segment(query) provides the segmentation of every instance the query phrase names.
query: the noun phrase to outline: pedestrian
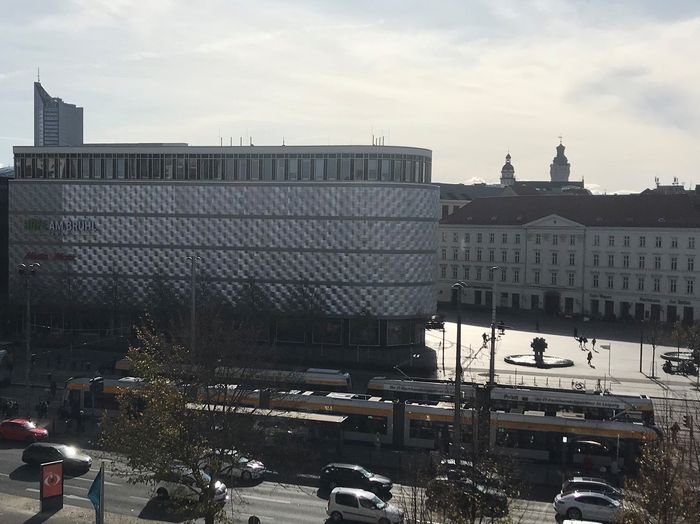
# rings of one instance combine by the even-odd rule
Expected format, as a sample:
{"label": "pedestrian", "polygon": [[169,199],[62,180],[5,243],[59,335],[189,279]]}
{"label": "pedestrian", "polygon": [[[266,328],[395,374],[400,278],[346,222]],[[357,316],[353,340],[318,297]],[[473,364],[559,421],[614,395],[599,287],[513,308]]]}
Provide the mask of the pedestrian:
{"label": "pedestrian", "polygon": [[674,423],[671,427],[672,442],[675,443],[677,442],[677,434],[680,429],[680,426],[679,426],[677,421],[674,421]]}
{"label": "pedestrian", "polygon": [[595,350],[596,340],[594,337],[592,340],[592,346],[593,350]]}
{"label": "pedestrian", "polygon": [[591,351],[589,351],[587,356],[588,364],[592,367],[591,361],[593,356]]}
{"label": "pedestrian", "polygon": [[487,345],[488,339],[488,335],[485,333],[482,334],[483,346],[485,347]]}
{"label": "pedestrian", "polygon": [[588,341],[588,339],[586,337],[582,337],[582,342],[584,350],[585,349],[588,349],[586,348]]}

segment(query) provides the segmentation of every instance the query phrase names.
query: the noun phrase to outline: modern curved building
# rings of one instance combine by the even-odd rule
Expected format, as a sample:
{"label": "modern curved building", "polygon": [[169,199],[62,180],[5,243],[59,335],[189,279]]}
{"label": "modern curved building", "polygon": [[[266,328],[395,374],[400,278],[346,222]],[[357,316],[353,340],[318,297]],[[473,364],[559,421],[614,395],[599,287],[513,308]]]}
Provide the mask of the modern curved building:
{"label": "modern curved building", "polygon": [[15,147],[15,179],[9,182],[9,251],[10,287],[17,293],[21,282],[12,269],[19,263],[41,262],[41,279],[46,283],[35,291],[49,301],[69,273],[85,304],[108,301],[116,280],[139,301],[156,276],[184,294],[191,290],[191,266],[187,256],[198,255],[197,279],[203,279],[234,303],[245,285],[253,282],[276,304],[292,304],[302,292],[312,296],[317,315],[313,330],[295,329],[293,322],[279,324],[270,334],[278,342],[347,346],[380,347],[423,345],[423,320],[434,312],[436,304],[436,264],[439,187],[431,185],[431,151],[421,148],[378,146],[191,147],[184,144],[117,144],[74,147]]}

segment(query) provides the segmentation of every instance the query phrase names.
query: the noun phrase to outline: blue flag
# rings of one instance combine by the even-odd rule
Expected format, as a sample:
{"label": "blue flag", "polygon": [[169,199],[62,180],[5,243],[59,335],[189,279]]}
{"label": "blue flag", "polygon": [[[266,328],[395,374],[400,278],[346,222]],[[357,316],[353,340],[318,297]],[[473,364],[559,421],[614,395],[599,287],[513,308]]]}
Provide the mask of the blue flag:
{"label": "blue flag", "polygon": [[101,524],[102,513],[103,491],[103,482],[102,482],[104,466],[102,466],[95,478],[88,492],[88,498],[92,503],[95,508],[96,514],[96,523]]}

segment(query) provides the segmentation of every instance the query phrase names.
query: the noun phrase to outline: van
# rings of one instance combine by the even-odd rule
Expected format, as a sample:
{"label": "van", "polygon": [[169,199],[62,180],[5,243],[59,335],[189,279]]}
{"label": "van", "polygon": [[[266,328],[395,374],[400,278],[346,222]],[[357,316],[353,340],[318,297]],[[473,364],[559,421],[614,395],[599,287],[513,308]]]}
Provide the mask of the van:
{"label": "van", "polygon": [[327,506],[327,513],[333,522],[341,522],[345,520],[377,524],[398,524],[403,523],[404,519],[403,511],[397,507],[383,501],[373,493],[365,490],[354,488],[336,487],[330,493]]}

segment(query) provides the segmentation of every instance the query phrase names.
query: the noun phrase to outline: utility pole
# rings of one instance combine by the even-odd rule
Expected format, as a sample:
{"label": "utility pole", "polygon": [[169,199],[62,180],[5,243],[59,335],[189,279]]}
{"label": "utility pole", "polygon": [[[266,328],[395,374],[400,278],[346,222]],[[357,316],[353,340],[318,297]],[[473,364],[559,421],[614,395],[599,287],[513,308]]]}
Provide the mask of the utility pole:
{"label": "utility pole", "polygon": [[30,386],[29,384],[31,360],[31,277],[35,276],[40,267],[40,263],[34,263],[27,265],[22,263],[18,265],[18,271],[20,276],[24,278],[26,290],[26,298],[25,351],[25,390],[26,408],[27,418],[31,413]]}
{"label": "utility pole", "polygon": [[196,288],[196,262],[201,260],[201,257],[195,255],[191,255],[186,258],[191,262],[191,300],[190,323],[190,347],[191,357],[193,361],[196,359]]}
{"label": "utility pole", "polygon": [[502,270],[501,266],[495,266],[490,269],[493,280],[492,295],[491,324],[491,340],[489,372],[488,386],[492,388],[495,384],[495,353],[496,331],[496,317],[497,285],[495,274],[495,270]]}
{"label": "utility pole", "polygon": [[457,309],[457,329],[456,352],[455,377],[455,390],[454,399],[455,405],[453,427],[453,446],[452,453],[456,465],[458,463],[461,452],[461,391],[462,377],[461,354],[461,313],[462,291],[464,288],[469,287],[468,283],[461,281],[452,284],[452,289],[456,291]]}

